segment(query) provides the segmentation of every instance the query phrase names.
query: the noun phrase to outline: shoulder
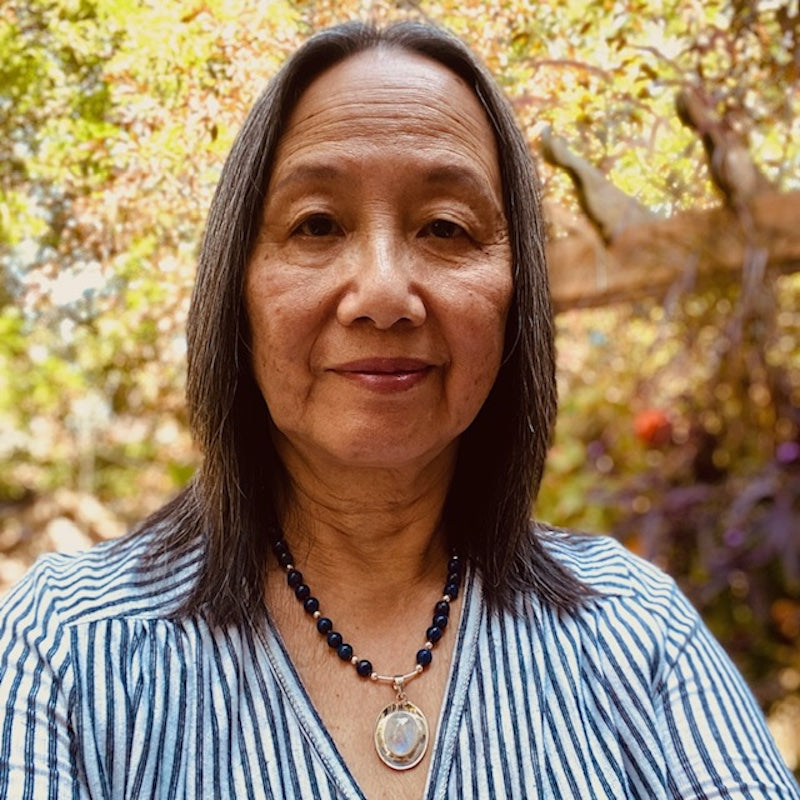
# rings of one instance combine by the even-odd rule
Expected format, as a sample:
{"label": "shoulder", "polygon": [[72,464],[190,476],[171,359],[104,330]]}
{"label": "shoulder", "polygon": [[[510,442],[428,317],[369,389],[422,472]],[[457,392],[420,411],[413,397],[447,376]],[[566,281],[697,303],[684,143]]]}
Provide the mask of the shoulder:
{"label": "shoulder", "polygon": [[81,553],[68,555],[55,553],[42,556],[27,574],[0,602],[0,631],[10,618],[27,618],[32,625],[37,617],[41,622],[55,617],[63,627],[113,618],[161,618],[170,616],[192,584],[197,572],[198,556],[183,557],[168,565],[158,567],[150,564],[146,557],[156,544],[159,530],[149,529],[119,539],[99,544]]}
{"label": "shoulder", "polygon": [[672,594],[676,588],[673,579],[652,563],[636,555],[610,536],[585,534],[552,528],[540,528],[537,533],[547,552],[586,585],[601,595],[629,596],[644,593],[648,595]]}
{"label": "shoulder", "polygon": [[551,679],[558,680],[560,665],[573,664],[577,670],[588,669],[588,673],[602,678],[603,685],[618,697],[648,705],[661,689],[691,642],[709,637],[697,612],[670,576],[651,563],[629,551],[613,538],[602,535],[588,535],[540,527],[537,534],[548,553],[589,589],[591,594],[572,611],[561,611],[531,591],[519,594],[514,624],[546,651],[559,654],[559,661],[550,665]]}
{"label": "shoulder", "polygon": [[548,528],[538,531],[543,544],[550,554],[595,593],[578,614],[584,621],[594,619],[592,627],[617,637],[624,630],[647,630],[669,650],[677,647],[701,625],[699,615],[672,578],[652,563],[631,552],[616,540],[606,535],[589,535]]}

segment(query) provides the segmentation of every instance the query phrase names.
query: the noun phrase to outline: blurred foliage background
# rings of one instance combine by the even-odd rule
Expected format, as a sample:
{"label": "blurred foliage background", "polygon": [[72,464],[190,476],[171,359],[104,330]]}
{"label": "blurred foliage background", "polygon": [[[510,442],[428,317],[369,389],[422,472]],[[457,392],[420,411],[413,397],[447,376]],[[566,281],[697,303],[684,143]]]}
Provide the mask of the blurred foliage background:
{"label": "blurred foliage background", "polygon": [[[800,10],[793,0],[449,0],[413,2],[194,0],[6,0],[0,7],[0,591],[17,579],[38,554],[48,549],[72,550],[120,533],[157,507],[187,480],[199,461],[184,424],[184,327],[199,236],[221,163],[252,101],[287,54],[311,31],[346,18],[426,18],[450,28],[479,52],[511,97],[535,154],[543,127],[550,126],[618,185],[660,215],[721,204],[708,176],[700,140],[675,117],[674,96],[681,87],[702,86],[723,119],[744,138],[763,172],[781,191],[800,189]],[[766,712],[787,761],[797,770],[800,759],[800,526],[800,274],[768,275],[745,293],[741,280],[724,278],[701,290],[679,285],[665,296],[592,310],[567,310],[558,316],[561,415],[537,515],[560,525],[612,534],[674,574],[744,673]],[[548,201],[579,212],[568,178],[539,160]]]}

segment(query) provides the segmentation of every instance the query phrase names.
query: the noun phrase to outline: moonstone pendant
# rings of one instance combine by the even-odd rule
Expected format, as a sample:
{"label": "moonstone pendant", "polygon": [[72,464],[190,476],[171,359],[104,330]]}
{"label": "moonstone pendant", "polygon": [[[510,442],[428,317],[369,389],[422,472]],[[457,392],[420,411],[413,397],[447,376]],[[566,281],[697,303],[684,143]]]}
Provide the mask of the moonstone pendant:
{"label": "moonstone pendant", "polygon": [[388,766],[396,770],[404,770],[412,768],[420,762],[426,752],[429,734],[427,721],[421,710],[406,699],[386,705],[377,718],[374,734],[375,747],[380,758]]}

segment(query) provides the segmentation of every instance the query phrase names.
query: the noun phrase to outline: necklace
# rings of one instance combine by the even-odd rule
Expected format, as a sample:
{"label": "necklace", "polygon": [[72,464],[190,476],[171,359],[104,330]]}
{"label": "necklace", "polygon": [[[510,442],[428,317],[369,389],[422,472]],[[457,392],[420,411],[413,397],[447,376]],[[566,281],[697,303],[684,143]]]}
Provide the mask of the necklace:
{"label": "necklace", "polygon": [[457,597],[461,582],[462,566],[459,556],[453,553],[448,561],[447,576],[442,597],[435,603],[431,627],[427,627],[424,646],[416,654],[416,665],[413,670],[404,674],[384,675],[374,671],[371,661],[355,655],[352,646],[344,641],[342,634],[335,630],[331,619],[321,614],[319,600],[311,594],[311,589],[304,581],[302,573],[297,569],[287,544],[280,534],[273,544],[273,550],[281,567],[285,570],[288,584],[306,612],[315,620],[317,631],[326,638],[326,642],[342,661],[350,662],[360,678],[391,685],[396,698],[379,712],[374,729],[374,743],[378,755],[385,764],[395,770],[405,770],[416,766],[424,756],[429,742],[429,727],[424,713],[406,697],[405,686],[424,671],[432,662],[432,650],[441,638],[449,621],[450,603]]}

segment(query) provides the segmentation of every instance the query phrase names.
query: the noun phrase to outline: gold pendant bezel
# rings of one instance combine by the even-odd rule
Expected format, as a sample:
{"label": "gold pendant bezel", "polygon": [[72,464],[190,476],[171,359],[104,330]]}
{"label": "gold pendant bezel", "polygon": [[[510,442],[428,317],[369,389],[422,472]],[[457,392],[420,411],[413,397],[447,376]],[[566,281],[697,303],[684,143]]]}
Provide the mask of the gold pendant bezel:
{"label": "gold pendant bezel", "polygon": [[[374,731],[375,748],[379,757],[386,765],[395,770],[406,770],[415,767],[423,758],[427,750],[429,737],[429,730],[426,717],[419,708],[407,700],[402,700],[388,704],[380,713],[377,718]],[[408,755],[398,755],[387,745],[385,737],[386,727],[393,715],[400,713],[406,714],[414,719],[418,727],[417,737],[412,749]]]}

